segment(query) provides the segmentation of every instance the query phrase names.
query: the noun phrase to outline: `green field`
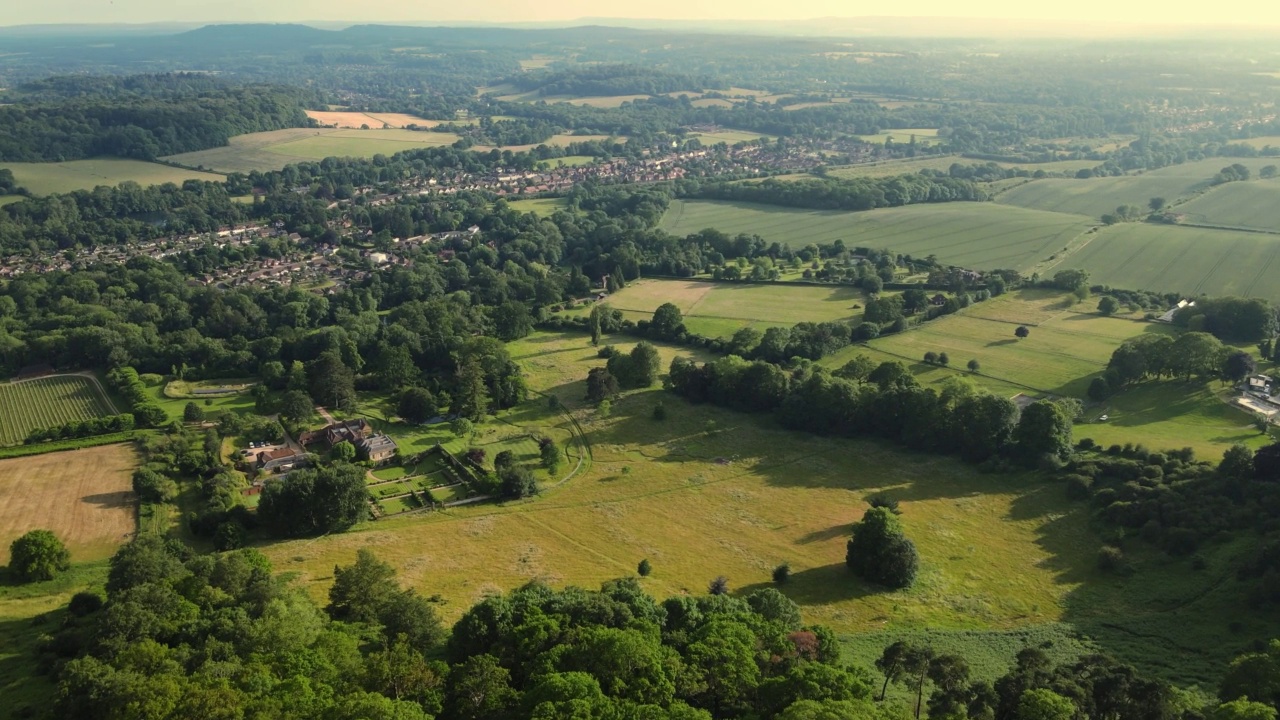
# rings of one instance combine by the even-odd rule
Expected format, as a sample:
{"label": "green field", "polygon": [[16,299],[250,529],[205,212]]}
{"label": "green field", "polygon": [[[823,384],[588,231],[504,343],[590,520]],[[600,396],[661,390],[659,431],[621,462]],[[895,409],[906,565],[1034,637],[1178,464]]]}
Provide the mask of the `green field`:
{"label": "green field", "polygon": [[[1066,305],[1066,296],[1053,290],[1023,290],[987,301],[903,333],[878,338],[865,346],[852,346],[822,360],[823,366],[838,367],[860,353],[879,361],[894,359],[906,361],[921,382],[937,386],[957,375],[966,377],[1006,398],[1022,392],[1033,397],[1056,395],[1085,399],[1088,382],[1103,371],[1113,350],[1126,339],[1148,333],[1172,333],[1171,327],[1123,317],[1103,317],[1092,312],[1095,302]],[[1089,409],[1086,420],[1108,415],[1108,421],[1077,425],[1076,437],[1091,437],[1102,444],[1140,442],[1151,448],[1193,447],[1203,457],[1219,457],[1232,443],[1261,444],[1263,437],[1252,427],[1250,415],[1227,404],[1218,383],[1167,381],[1141,384]],[[948,353],[950,369],[923,364],[922,357],[928,351]],[[1029,326],[1031,335],[1019,341],[1012,332],[1019,325]],[[977,359],[981,365],[978,375],[965,371],[970,359]]]}
{"label": "green field", "polygon": [[564,198],[532,198],[516,200],[506,199],[509,208],[521,213],[532,212],[543,217],[547,217],[566,207],[567,203]]}
{"label": "green field", "polygon": [[751,233],[798,248],[810,243],[828,243],[841,238],[847,246],[884,248],[921,257],[935,254],[941,261],[977,269],[1013,268],[1027,269],[1057,252],[1089,227],[1088,217],[1023,209],[994,203],[967,203],[925,204],[860,212],[806,210],[745,203],[675,200],[671,204],[659,227],[679,237],[712,227],[731,234]]}
{"label": "green field", "polygon": [[573,155],[550,159],[546,161],[549,167],[553,168],[560,167],[577,167],[589,165],[595,161],[595,157],[584,155]]}
{"label": "green field", "polygon": [[917,144],[926,145],[937,141],[938,130],[934,128],[917,128],[913,129],[896,129],[886,130],[874,135],[865,135],[857,136],[865,142],[879,144],[884,144],[891,140],[895,144],[908,144],[914,138]]}
{"label": "green field", "polygon": [[[674,280],[641,280],[610,296],[606,301],[610,308],[622,311],[631,320],[648,320],[659,305],[669,302],[675,304],[685,316],[685,325],[692,332],[712,337],[729,337],[739,328],[751,326],[761,330],[773,326],[790,326],[802,321],[856,321],[863,315],[860,306],[866,300],[861,292],[849,286],[720,283]],[[586,314],[589,308],[577,309],[576,314]]]}
{"label": "green field", "polygon": [[769,137],[760,133],[749,131],[725,129],[714,132],[697,132],[688,134],[687,139],[697,139],[704,145],[712,145],[720,143],[731,145],[741,142],[747,142]]}
{"label": "green field", "polygon": [[1175,211],[1182,216],[1181,221],[1200,224],[1265,230],[1280,233],[1280,181],[1227,182],[1186,203],[1178,206]]}
{"label": "green field", "polygon": [[[856,662],[869,663],[887,643],[905,637],[926,638],[943,648],[975,655],[979,677],[998,675],[1023,646],[1048,644],[1051,655],[1066,659],[1085,651],[1102,651],[1179,682],[1211,686],[1231,656],[1275,629],[1267,619],[1248,619],[1246,632],[1226,632],[1240,598],[1237,584],[1223,581],[1238,547],[1214,546],[1204,549],[1205,572],[1188,571],[1187,562],[1125,548],[1137,572],[1130,576],[1106,576],[1094,569],[1099,540],[1090,528],[1090,508],[1067,502],[1061,488],[1030,475],[986,473],[949,459],[903,453],[878,442],[823,438],[780,430],[768,418],[689,404],[656,388],[625,395],[604,419],[583,403],[583,376],[602,362],[584,334],[537,333],[510,346],[534,391],[555,393],[575,414],[591,442],[593,459],[587,471],[531,502],[460,507],[363,524],[346,534],[272,544],[262,549],[282,570],[295,571],[313,596],[326,596],[334,564],[349,563],[359,548],[368,548],[396,566],[404,583],[441,596],[439,612],[453,621],[476,599],[538,579],[552,584],[591,587],[608,578],[633,575],[638,559],[649,558],[655,570],[641,582],[655,597],[703,593],[710,577],[726,575],[735,594],[767,586],[771,568],[785,559],[794,571],[783,591],[800,605],[806,621],[833,627]],[[921,572],[914,588],[892,593],[871,588],[848,575],[844,565],[845,540],[867,497],[879,492],[899,500],[904,525],[920,550]],[[654,422],[651,409],[660,399],[668,409],[667,421]],[[664,363],[683,350],[661,347]],[[994,310],[998,314],[1022,312],[1012,305]]]}
{"label": "green field", "polygon": [[94,380],[85,376],[65,375],[13,383],[0,384],[0,445],[21,444],[31,430],[56,426],[72,421],[90,419],[114,414],[115,410]]}
{"label": "green field", "polygon": [[271,147],[334,132],[328,129],[294,128],[289,129],[249,134],[231,137],[228,146],[170,156],[162,159],[191,167],[201,167],[226,172],[243,172],[279,170],[289,164],[298,162],[298,158],[273,152]]}
{"label": "green field", "polygon": [[396,129],[356,130],[332,130],[323,134],[273,145],[268,148],[270,152],[301,159],[319,160],[329,157],[355,157],[370,158],[377,154],[390,155],[409,150],[450,145],[459,140],[457,135],[449,133]]}
{"label": "green field", "polygon": [[1081,248],[1067,257],[1051,271],[1075,268],[1089,270],[1092,283],[1121,288],[1212,295],[1245,295],[1280,300],[1280,264],[1275,261],[1280,252],[1280,236],[1259,233],[1138,223],[1128,223],[1101,229]]}
{"label": "green field", "polygon": [[0,195],[0,207],[25,199],[24,196],[18,195]]}
{"label": "green field", "polygon": [[220,175],[177,168],[145,161],[114,158],[95,158],[57,163],[0,163],[0,167],[12,170],[18,185],[37,195],[71,192],[77,190],[90,190],[98,186],[113,186],[130,180],[144,186],[172,183],[179,184],[189,179],[221,182],[225,178]]}
{"label": "green field", "polygon": [[1201,178],[1157,175],[1153,172],[1142,175],[1080,179],[1048,178],[1034,181],[1006,191],[998,197],[997,202],[1026,208],[1099,217],[1103,214],[1113,212],[1118,205],[1129,204],[1145,208],[1152,197],[1163,197],[1170,201],[1194,191],[1207,187],[1212,173]]}

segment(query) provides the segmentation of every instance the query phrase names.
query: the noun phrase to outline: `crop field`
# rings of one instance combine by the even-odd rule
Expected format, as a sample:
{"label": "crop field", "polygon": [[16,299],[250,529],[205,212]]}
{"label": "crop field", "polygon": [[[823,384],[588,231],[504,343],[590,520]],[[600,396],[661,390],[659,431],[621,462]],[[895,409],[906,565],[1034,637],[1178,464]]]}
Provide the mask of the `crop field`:
{"label": "crop field", "polygon": [[601,142],[610,141],[617,143],[625,143],[628,139],[624,136],[556,134],[542,142],[522,145],[509,145],[500,147],[479,145],[473,146],[473,150],[479,152],[485,152],[495,149],[509,150],[515,152],[531,150],[541,145],[546,145],[550,147],[566,147],[573,143],[597,141]]}
{"label": "crop field", "polygon": [[128,181],[147,186],[169,183],[179,184],[189,179],[220,182],[225,179],[222,175],[179,168],[137,160],[104,157],[56,163],[0,163],[0,168],[6,168],[12,171],[18,184],[36,195],[46,195],[56,193],[67,193],[78,190],[90,190],[98,186],[113,186]]}
{"label": "crop field", "polygon": [[1210,225],[1267,230],[1280,233],[1280,181],[1252,181],[1227,183],[1214,188],[1187,203],[1177,206],[1174,211],[1183,216],[1182,221]]}
{"label": "crop field", "polygon": [[1059,251],[1091,224],[1088,218],[1061,213],[1051,213],[991,203],[926,204],[859,212],[805,210],[744,203],[674,200],[659,227],[681,237],[711,227],[731,234],[751,233],[798,248],[810,243],[827,243],[841,238],[848,246],[885,248],[922,257],[933,254],[945,262],[977,269],[1011,268],[1025,270]]}
{"label": "crop field", "polygon": [[0,446],[20,444],[33,429],[57,426],[73,420],[84,420],[114,414],[115,410],[92,379],[83,376],[65,375],[18,382],[0,384]]}
{"label": "crop field", "polygon": [[40,528],[54,530],[71,552],[73,563],[105,559],[131,537],[135,529],[135,498],[132,491],[131,474],[137,463],[136,454],[130,445],[111,445],[0,461],[0,564],[7,563],[10,542],[30,530]]}
{"label": "crop field", "polygon": [[1239,231],[1133,223],[1128,223],[1102,229],[1082,248],[1066,257],[1053,271],[1076,268],[1089,270],[1092,282],[1120,288],[1213,295],[1247,295],[1280,301],[1280,236]]}
{"label": "crop field", "polygon": [[368,113],[352,111],[321,111],[307,110],[306,115],[323,125],[331,125],[340,128],[347,128],[358,129],[365,125],[371,128],[382,128],[388,125],[392,128],[403,128],[413,124],[422,127],[433,127],[443,123],[437,120],[430,120],[407,114],[399,113]]}
{"label": "crop field", "polygon": [[[583,334],[537,333],[510,346],[536,391],[555,393],[575,413],[591,441],[593,460],[585,473],[529,502],[474,506],[366,523],[343,535],[273,544],[262,548],[281,571],[298,571],[300,581],[319,599],[327,593],[334,564],[350,564],[359,548],[368,548],[396,566],[404,583],[443,597],[438,611],[450,622],[487,593],[509,590],[537,578],[556,586],[594,587],[606,579],[633,575],[640,558],[650,559],[654,573],[640,582],[655,597],[703,593],[710,578],[725,574],[735,594],[770,585],[770,569],[785,560],[794,571],[783,591],[799,604],[807,622],[824,624],[843,634],[855,661],[869,663],[888,642],[925,632],[949,650],[981,649],[983,677],[997,674],[1026,645],[1052,641],[1055,655],[1096,649],[1186,682],[1210,683],[1230,655],[1273,627],[1233,636],[1215,625],[1186,634],[1186,617],[1238,603],[1232,583],[1219,583],[1227,552],[1207,551],[1208,572],[1191,573],[1182,561],[1132,556],[1144,572],[1130,579],[1102,576],[1094,567],[1099,540],[1090,528],[1088,507],[1068,502],[1059,486],[1021,475],[985,474],[954,460],[899,452],[880,443],[787,433],[762,417],[689,404],[656,388],[628,394],[614,404],[610,417],[600,417],[582,402],[582,377],[601,362]],[[914,588],[886,593],[850,577],[844,566],[845,542],[868,497],[879,492],[899,501],[903,523],[920,550],[921,572]],[[1166,651],[1152,651],[1153,643],[1182,643],[1198,650],[1171,669]],[[665,422],[653,421],[652,408],[660,399],[669,411]],[[664,363],[681,350],[661,347]],[[1130,633],[1149,636],[1136,643]]]}
{"label": "crop field", "polygon": [[[631,320],[648,320],[661,303],[674,303],[685,316],[686,327],[693,332],[715,337],[728,337],[742,327],[754,327],[761,330],[771,326],[790,326],[802,321],[820,322],[840,320],[854,322],[861,316],[862,293],[851,287],[841,286],[763,284],[734,284],[676,280],[640,280],[613,294],[605,301],[610,308],[621,310]],[[586,315],[590,309],[585,307],[573,312]]]}
{"label": "crop field", "polygon": [[1163,197],[1170,200],[1208,186],[1212,173],[1200,178],[1177,175],[1161,175],[1151,172],[1142,175],[1080,179],[1047,178],[1027,183],[1003,193],[996,199],[998,203],[1048,211],[1085,215],[1095,218],[1114,211],[1118,205],[1129,204],[1145,208],[1152,197]]}

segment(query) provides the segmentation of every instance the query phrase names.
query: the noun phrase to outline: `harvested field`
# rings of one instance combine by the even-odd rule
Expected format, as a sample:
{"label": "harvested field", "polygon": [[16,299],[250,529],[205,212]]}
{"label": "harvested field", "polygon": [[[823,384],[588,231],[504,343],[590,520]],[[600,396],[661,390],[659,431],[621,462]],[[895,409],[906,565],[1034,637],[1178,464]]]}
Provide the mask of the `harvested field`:
{"label": "harvested field", "polygon": [[307,110],[307,116],[324,125],[332,125],[339,128],[356,129],[366,125],[370,128],[377,129],[386,126],[393,128],[404,128],[410,125],[416,125],[420,127],[432,127],[442,124],[442,121],[425,119],[411,114],[374,112],[369,113],[353,111],[319,111]]}
{"label": "harvested field", "polygon": [[131,445],[121,444],[5,460],[0,460],[0,562],[7,563],[9,543],[29,530],[42,528],[54,531],[66,544],[76,563],[106,558],[135,531],[136,503],[131,484],[131,473],[138,461]]}

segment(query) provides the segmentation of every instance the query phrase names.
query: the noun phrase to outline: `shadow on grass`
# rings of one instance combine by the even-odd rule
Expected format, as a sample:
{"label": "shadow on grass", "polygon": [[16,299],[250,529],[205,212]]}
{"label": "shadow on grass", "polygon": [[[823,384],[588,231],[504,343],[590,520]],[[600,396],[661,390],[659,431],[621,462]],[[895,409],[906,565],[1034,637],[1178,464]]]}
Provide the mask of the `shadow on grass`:
{"label": "shadow on grass", "polygon": [[852,575],[843,562],[809,569],[791,574],[787,582],[780,585],[769,582],[754,583],[735,588],[732,583],[733,578],[729,578],[732,593],[737,596],[745,596],[757,590],[768,588],[777,589],[799,605],[822,605],[883,594],[892,595],[895,591],[865,582]]}

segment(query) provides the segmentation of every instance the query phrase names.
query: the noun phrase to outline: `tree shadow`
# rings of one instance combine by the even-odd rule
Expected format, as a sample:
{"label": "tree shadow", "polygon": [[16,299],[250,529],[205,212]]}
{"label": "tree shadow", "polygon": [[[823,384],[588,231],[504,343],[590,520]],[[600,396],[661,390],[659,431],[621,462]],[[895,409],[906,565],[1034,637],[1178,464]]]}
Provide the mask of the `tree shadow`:
{"label": "tree shadow", "polygon": [[731,593],[737,596],[745,596],[763,588],[775,588],[802,607],[809,605],[822,605],[879,595],[891,595],[896,591],[869,583],[854,576],[842,562],[791,573],[786,583],[761,582],[749,584],[733,589],[730,577]]}
{"label": "tree shadow", "polygon": [[132,491],[118,491],[118,492],[94,494],[80,497],[80,501],[86,503],[96,505],[103,509],[110,509],[132,507],[135,503],[136,497]]}

